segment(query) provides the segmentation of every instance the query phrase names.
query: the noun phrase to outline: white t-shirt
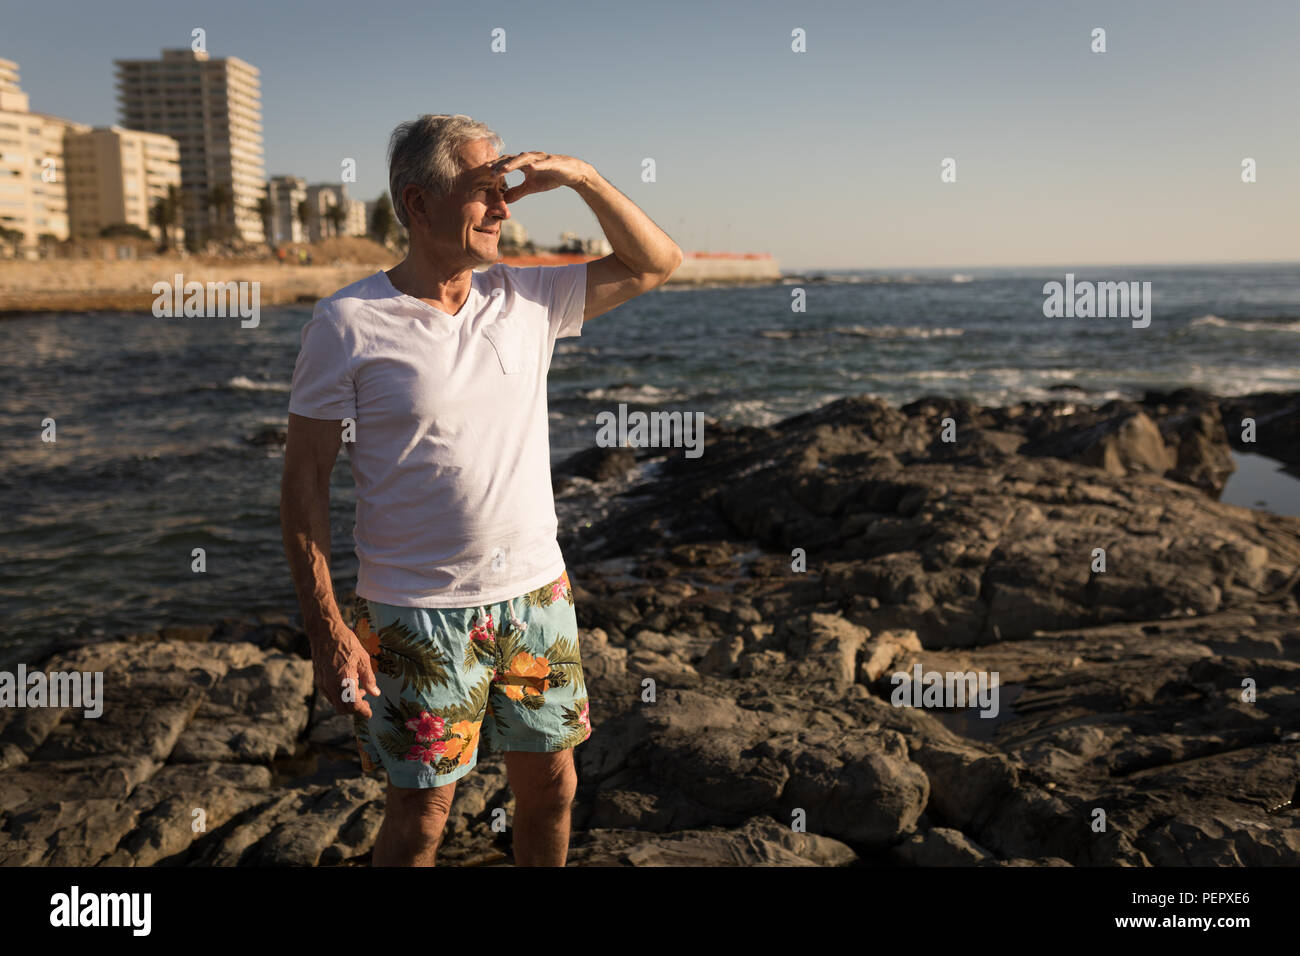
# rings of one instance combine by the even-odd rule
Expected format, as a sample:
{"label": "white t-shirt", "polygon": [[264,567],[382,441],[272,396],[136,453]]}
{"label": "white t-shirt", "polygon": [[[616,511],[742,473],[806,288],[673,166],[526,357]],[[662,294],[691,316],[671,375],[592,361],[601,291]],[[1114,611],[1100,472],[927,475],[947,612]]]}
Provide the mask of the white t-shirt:
{"label": "white t-shirt", "polygon": [[320,301],[302,331],[302,346],[293,375],[289,412],[312,419],[355,419],[355,442],[347,446],[356,488],[356,553],[359,559],[358,596],[403,607],[467,607],[507,600],[555,580],[563,571],[551,481],[546,383],[556,338],[580,335],[585,304],[586,264],[518,269],[500,263],[472,275],[470,295],[455,317],[396,289],[382,270]]}

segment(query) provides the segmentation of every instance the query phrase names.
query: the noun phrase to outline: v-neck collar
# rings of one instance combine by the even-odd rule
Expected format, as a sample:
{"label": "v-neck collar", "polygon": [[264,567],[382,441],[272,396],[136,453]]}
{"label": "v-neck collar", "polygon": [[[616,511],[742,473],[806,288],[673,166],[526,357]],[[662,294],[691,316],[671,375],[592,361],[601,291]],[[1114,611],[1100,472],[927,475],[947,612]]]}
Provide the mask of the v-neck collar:
{"label": "v-neck collar", "polygon": [[409,300],[438,315],[454,319],[463,318],[467,311],[471,301],[477,290],[477,272],[472,270],[470,288],[465,300],[458,312],[453,315],[442,310],[421,299],[398,290],[391,280],[386,270],[380,270],[379,274],[393,294],[405,300]]}

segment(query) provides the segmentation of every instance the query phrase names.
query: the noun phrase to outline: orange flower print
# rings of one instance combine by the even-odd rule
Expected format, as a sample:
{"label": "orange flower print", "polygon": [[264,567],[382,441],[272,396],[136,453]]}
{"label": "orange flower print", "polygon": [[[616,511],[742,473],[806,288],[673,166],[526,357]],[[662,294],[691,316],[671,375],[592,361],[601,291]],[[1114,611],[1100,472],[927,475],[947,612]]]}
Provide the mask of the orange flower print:
{"label": "orange flower print", "polygon": [[[442,742],[444,748],[441,756],[449,759],[464,756],[462,751],[466,744],[464,738],[457,736],[452,736],[447,740]],[[457,762],[462,764],[463,760]]]}
{"label": "orange flower print", "polygon": [[[407,753],[406,760],[431,764],[435,764],[441,760],[455,760],[458,765],[467,765],[476,751],[481,722],[462,720],[447,728],[445,720],[441,717],[422,711],[419,717],[406,721],[405,726],[415,732],[416,742]],[[446,732],[450,732],[446,740],[439,739]]]}
{"label": "orange flower print", "polygon": [[[505,692],[510,699],[520,700],[526,695],[541,696],[549,687],[548,677],[550,672],[550,661],[544,656],[534,656],[525,651],[521,651],[511,660],[507,675]],[[511,676],[517,680],[510,681]]]}
{"label": "orange flower print", "polygon": [[[459,754],[458,765],[467,765],[473,756],[476,748],[481,722],[472,722],[465,719],[452,726],[452,733],[456,736],[452,739],[459,742]],[[450,751],[446,756],[453,756]]]}
{"label": "orange flower print", "polygon": [[569,584],[567,576],[567,571],[561,577],[552,583],[551,588],[551,596],[553,602],[565,599]]}
{"label": "orange flower print", "polygon": [[363,616],[358,620],[355,632],[363,647],[371,658],[377,658],[380,650],[380,642],[378,633],[371,630],[368,617]]}

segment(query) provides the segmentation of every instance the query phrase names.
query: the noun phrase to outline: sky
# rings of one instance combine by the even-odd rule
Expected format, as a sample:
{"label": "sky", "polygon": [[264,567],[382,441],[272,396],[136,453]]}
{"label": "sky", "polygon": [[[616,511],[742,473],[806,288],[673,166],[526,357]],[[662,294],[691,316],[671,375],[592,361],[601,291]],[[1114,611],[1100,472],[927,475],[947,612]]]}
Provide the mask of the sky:
{"label": "sky", "polygon": [[[505,153],[538,150],[583,158],[638,205],[685,250],[767,252],[793,270],[1298,261],[1300,197],[1300,3],[1295,0],[1145,0],[1141,2],[871,2],[655,0],[646,3],[503,0],[494,3],[129,0],[32,3],[0,0],[0,58],[16,60],[33,109],[100,126],[117,122],[113,59],[157,57],[161,49],[190,47],[192,29],[203,28],[211,57],[237,56],[260,69],[267,173],[338,183],[344,159],[357,161],[353,197],[370,200],[387,191],[386,145],[394,125],[424,113],[466,113],[502,135]],[[540,245],[553,245],[565,229],[596,237],[600,227],[577,193],[565,189],[524,197],[510,211]],[[1242,183],[1242,160],[1255,159],[1257,182]],[[941,163],[955,159],[956,182],[941,182]],[[1094,28],[1105,29],[1106,53],[1092,52]],[[495,29],[505,30],[505,52],[491,51]],[[794,30],[804,31],[806,52],[792,51]],[[645,159],[654,160],[654,182],[642,181]]]}

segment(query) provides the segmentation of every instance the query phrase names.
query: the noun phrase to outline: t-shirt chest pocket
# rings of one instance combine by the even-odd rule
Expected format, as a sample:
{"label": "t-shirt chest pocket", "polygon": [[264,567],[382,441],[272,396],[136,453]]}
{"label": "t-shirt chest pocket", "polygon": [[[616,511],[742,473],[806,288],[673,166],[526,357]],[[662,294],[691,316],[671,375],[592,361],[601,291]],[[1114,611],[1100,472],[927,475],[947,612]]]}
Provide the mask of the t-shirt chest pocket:
{"label": "t-shirt chest pocket", "polygon": [[484,328],[484,333],[493,346],[504,374],[509,375],[520,374],[524,369],[525,351],[525,326],[519,318],[510,316],[503,316]]}

